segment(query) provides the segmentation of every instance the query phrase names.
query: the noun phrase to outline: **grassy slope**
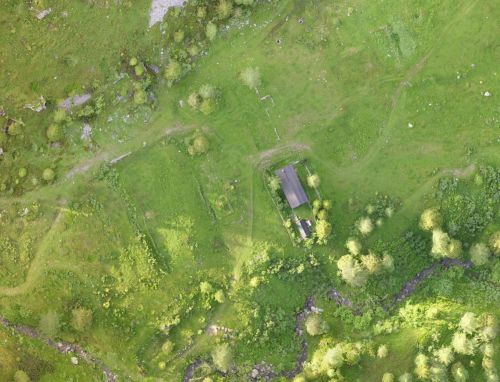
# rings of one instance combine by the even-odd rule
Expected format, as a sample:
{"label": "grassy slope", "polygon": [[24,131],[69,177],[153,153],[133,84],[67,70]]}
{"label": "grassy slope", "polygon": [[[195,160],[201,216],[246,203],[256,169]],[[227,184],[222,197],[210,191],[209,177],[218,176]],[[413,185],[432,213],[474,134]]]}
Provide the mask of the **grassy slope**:
{"label": "grassy slope", "polygon": [[[323,194],[334,199],[335,237],[325,254],[345,240],[357,215],[347,208],[347,198],[354,196],[363,204],[376,190],[401,198],[405,207],[372,238],[389,238],[405,229],[409,222],[413,222],[435,180],[433,169],[462,167],[471,162],[499,163],[494,98],[481,97],[481,91],[499,92],[498,77],[494,74],[499,51],[495,47],[494,3],[447,2],[443,4],[358,1],[341,5],[283,2],[277,5],[263,5],[252,20],[259,26],[230,31],[215,42],[208,55],[180,85],[159,93],[160,108],[149,125],[129,147],[137,149],[142,141],[154,142],[173,123],[207,129],[213,148],[207,157],[192,159],[182,152],[182,143],[148,145],[118,166],[124,187],[142,215],[152,209],[155,217],[145,223],[152,233],[180,215],[189,215],[195,222],[197,269],[204,272],[215,270],[231,273],[249,253],[248,246],[252,241],[269,240],[281,243],[291,252],[302,253],[291,248],[262,183],[258,169],[261,153],[278,145],[299,142],[310,146],[306,153],[321,176]],[[64,251],[64,266],[83,266],[85,275],[96,282],[113,260],[109,253],[116,252],[129,241],[133,231],[118,195],[98,186],[85,186],[78,177],[75,185],[67,184],[62,189],[48,188],[41,191],[42,198],[85,199],[92,194],[106,206],[100,217],[74,218],[65,222],[64,238],[72,245],[64,249],[55,241],[46,253],[46,264],[58,264]],[[62,292],[76,273],[52,273],[34,282],[35,293],[1,301],[4,306],[27,305],[34,313],[44,312],[46,304],[56,296],[63,298],[60,303],[51,302],[51,307],[62,309],[80,299],[96,307],[97,321],[109,319],[99,308],[102,301],[89,292],[92,282],[83,280],[68,291]],[[144,328],[125,340],[105,325],[97,325],[90,336],[79,340],[94,346],[115,368],[137,373],[135,358],[143,348],[156,341],[151,328]],[[213,224],[198,190],[200,184],[206,193],[215,192],[222,181],[237,179],[237,199],[233,213]],[[206,117],[178,107],[178,100],[204,83],[211,83],[222,89],[223,99],[216,114]],[[135,308],[140,300],[151,309],[157,309],[182,289],[190,272],[181,272],[164,285],[166,293],[137,296],[128,303]],[[268,100],[260,101],[255,93],[237,83],[238,72],[248,65],[260,67],[263,79],[260,95],[272,94],[274,105]],[[274,304],[285,297],[290,287],[297,287],[297,297],[283,307],[292,320],[294,309],[300,306],[308,286],[285,286],[269,290],[258,297],[263,304]],[[218,321],[230,326],[239,324],[231,316],[231,307],[223,306],[214,313]],[[401,347],[401,356],[390,360],[396,364],[409,358],[399,336],[390,340],[395,349]],[[271,355],[274,348],[252,353],[252,358],[278,361]],[[228,253],[213,251],[213,243],[219,237],[229,249]],[[194,314],[185,325],[195,331],[203,327]],[[206,337],[200,336],[190,356],[205,348]],[[110,61],[117,59],[119,48],[104,48]],[[122,31],[113,27],[107,33],[111,44]],[[51,97],[60,98],[65,92],[50,84]],[[313,41],[324,27],[328,42]],[[87,62],[75,67],[84,79]],[[400,33],[396,39],[386,31],[388,25]],[[145,24],[144,18],[128,15],[136,23]],[[466,155],[468,146],[474,149],[471,157]],[[55,73],[68,72],[56,66]],[[271,21],[269,14],[281,14]],[[97,14],[81,12],[91,18]],[[82,186],[89,191],[74,191]],[[140,317],[145,326],[148,317]]]}

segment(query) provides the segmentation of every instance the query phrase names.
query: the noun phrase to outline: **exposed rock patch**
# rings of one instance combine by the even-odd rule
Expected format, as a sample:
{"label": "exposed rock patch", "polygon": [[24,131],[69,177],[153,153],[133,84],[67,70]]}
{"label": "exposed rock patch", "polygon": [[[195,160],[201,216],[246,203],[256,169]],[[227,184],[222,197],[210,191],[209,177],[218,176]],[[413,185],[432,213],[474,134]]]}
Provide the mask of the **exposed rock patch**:
{"label": "exposed rock patch", "polygon": [[153,0],[149,14],[150,18],[149,25],[150,28],[159,22],[161,22],[166,14],[169,8],[182,6],[184,4],[184,0]]}

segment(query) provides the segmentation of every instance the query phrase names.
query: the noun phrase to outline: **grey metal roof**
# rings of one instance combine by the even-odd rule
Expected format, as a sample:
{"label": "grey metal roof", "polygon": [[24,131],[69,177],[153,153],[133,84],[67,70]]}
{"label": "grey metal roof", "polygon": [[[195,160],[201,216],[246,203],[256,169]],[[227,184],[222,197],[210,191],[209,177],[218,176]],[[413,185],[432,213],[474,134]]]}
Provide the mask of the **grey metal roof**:
{"label": "grey metal roof", "polygon": [[308,198],[303,188],[299,178],[293,166],[289,165],[275,171],[275,174],[280,178],[281,182],[281,186],[287,200],[291,208],[296,208],[305,203],[308,202]]}

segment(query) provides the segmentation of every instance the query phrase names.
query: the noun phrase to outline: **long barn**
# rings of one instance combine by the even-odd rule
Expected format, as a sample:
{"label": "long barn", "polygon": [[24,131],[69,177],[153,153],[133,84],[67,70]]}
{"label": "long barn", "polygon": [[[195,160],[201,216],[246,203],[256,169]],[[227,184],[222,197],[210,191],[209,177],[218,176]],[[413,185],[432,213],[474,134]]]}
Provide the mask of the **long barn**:
{"label": "long barn", "polygon": [[308,202],[308,198],[297,174],[294,167],[291,165],[289,165],[275,171],[275,174],[280,178],[281,184],[282,189],[287,200],[291,208],[297,208],[303,204]]}

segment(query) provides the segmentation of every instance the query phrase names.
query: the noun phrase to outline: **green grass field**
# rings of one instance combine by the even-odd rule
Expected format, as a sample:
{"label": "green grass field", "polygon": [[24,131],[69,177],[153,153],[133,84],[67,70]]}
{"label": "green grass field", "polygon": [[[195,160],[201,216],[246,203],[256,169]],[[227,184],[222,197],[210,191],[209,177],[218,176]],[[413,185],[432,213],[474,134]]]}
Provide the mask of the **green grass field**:
{"label": "green grass field", "polygon": [[[307,341],[305,370],[294,373],[311,381],[341,381],[335,376],[311,372],[315,354],[325,341],[347,344],[364,343],[359,360],[351,364],[346,350],[341,371],[345,381],[381,381],[384,373],[414,373],[414,356],[450,342],[464,312],[500,319],[499,257],[492,254],[485,266],[440,269],[424,280],[404,302],[391,304],[393,298],[414,276],[437,261],[430,254],[433,235],[418,228],[418,218],[425,208],[438,206],[444,218],[443,229],[463,243],[462,261],[470,260],[469,246],[486,241],[500,228],[499,26],[500,10],[494,0],[474,1],[411,2],[350,0],[346,2],[282,0],[233,7],[232,19],[222,20],[211,13],[217,2],[190,2],[182,15],[169,14],[164,24],[148,29],[149,1],[45,1],[40,5],[7,1],[0,6],[0,95],[0,148],[0,298],[0,318],[36,328],[44,337],[81,345],[114,373],[120,381],[200,381],[293,380],[290,374]],[[270,194],[265,169],[303,159],[321,177],[320,195],[333,203],[328,217],[333,230],[326,245],[293,246]],[[23,370],[32,381],[98,381],[104,378],[94,362],[72,365],[68,354],[59,354],[45,344],[0,326],[0,380],[13,381],[15,371]],[[357,235],[364,249],[393,256],[395,271],[371,276],[364,287],[349,286],[338,274],[337,260],[347,252],[344,243]],[[64,137],[56,144],[47,142],[46,132],[62,99],[89,92],[104,100],[96,115],[82,117],[75,110],[63,123]],[[192,46],[199,38],[202,54],[194,55],[180,80],[169,87],[163,76],[166,64],[160,56]],[[297,317],[311,296],[330,328],[320,336],[296,335]],[[215,110],[207,115],[189,107],[189,95],[209,83],[220,93]],[[396,207],[365,237],[355,227],[360,218],[370,215],[366,207],[390,204]],[[482,365],[483,346],[477,345],[473,355],[456,354],[474,381],[487,381]],[[131,56],[161,67],[162,75],[135,76],[128,65]],[[212,361],[211,352],[220,343],[229,343],[234,357],[228,371]],[[195,15],[203,4],[220,30],[213,42],[204,38],[206,20]],[[254,90],[240,82],[240,73],[248,67],[259,68],[262,83]],[[189,155],[190,142],[201,135],[210,142],[206,154]],[[325,296],[333,287],[355,304],[353,308],[339,306]],[[23,107],[44,95],[48,108],[38,114]],[[138,82],[147,90],[148,102],[136,106],[133,101]],[[254,369],[263,362],[276,373],[249,379]],[[499,337],[491,339],[494,367],[500,367]],[[92,313],[82,330],[74,317],[79,308]],[[20,135],[7,134],[12,119],[25,122]],[[397,322],[398,328],[377,334],[374,328],[381,322]],[[171,36],[185,26],[184,47],[178,48]],[[53,10],[47,18],[38,21],[30,7]],[[90,143],[79,138],[86,122],[93,128]],[[380,344],[389,346],[387,359],[373,356]],[[55,180],[42,180],[45,167],[55,170]],[[438,318],[424,317],[433,306],[440,310]],[[186,373],[196,360],[200,363],[188,380]],[[300,217],[312,213],[303,207]]]}

